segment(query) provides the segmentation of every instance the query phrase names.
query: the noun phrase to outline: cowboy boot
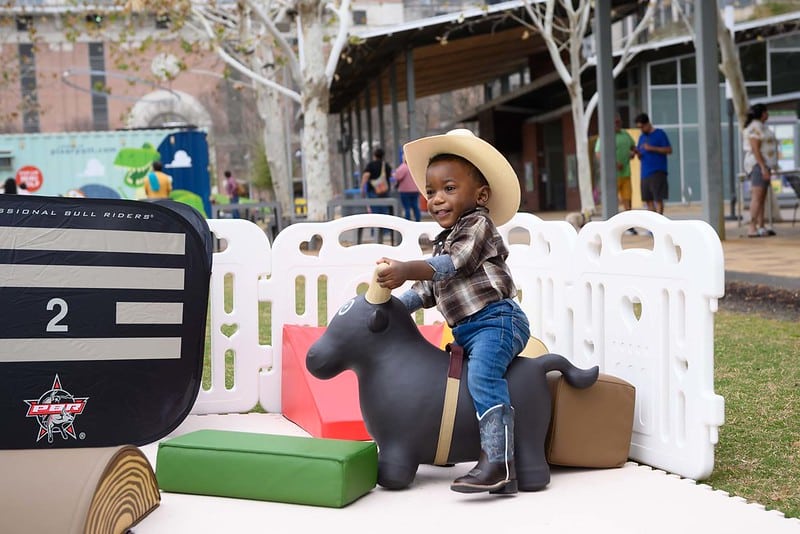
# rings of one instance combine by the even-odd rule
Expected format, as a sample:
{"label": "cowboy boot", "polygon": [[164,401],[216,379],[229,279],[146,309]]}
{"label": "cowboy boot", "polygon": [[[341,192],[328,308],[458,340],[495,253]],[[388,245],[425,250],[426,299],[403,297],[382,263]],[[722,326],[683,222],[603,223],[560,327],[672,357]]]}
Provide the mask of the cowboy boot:
{"label": "cowboy boot", "polygon": [[514,409],[509,405],[496,405],[479,417],[479,426],[481,446],[481,451],[477,465],[466,475],[458,478],[451,484],[451,490],[464,493],[488,492],[495,494],[512,494],[517,492],[517,484],[514,460]]}

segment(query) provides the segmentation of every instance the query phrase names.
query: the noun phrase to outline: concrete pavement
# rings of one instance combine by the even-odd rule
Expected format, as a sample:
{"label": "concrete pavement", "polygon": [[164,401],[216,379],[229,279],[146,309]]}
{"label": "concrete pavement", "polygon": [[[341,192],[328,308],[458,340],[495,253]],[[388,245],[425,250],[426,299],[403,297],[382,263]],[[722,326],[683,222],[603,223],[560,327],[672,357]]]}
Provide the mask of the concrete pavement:
{"label": "concrete pavement", "polygon": [[[781,220],[772,222],[776,236],[756,238],[747,238],[747,227],[748,213],[744,214],[745,223],[740,226],[736,220],[725,220],[725,238],[722,242],[725,261],[726,283],[734,281],[769,286],[794,291],[800,291],[800,210],[798,210],[798,221],[792,224],[793,209],[784,209],[781,213]],[[666,205],[664,215],[672,219],[703,219],[702,207],[699,203],[690,205]],[[633,246],[648,246],[648,241],[653,239],[645,236],[625,236],[625,240]],[[545,220],[564,220],[567,212],[543,212],[535,214]]]}

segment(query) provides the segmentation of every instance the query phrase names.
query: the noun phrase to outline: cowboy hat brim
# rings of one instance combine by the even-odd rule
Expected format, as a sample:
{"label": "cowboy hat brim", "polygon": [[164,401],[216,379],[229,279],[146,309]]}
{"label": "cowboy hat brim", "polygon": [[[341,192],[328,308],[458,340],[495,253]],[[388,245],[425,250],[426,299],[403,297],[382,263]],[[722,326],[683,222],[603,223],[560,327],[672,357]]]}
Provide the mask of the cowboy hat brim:
{"label": "cowboy hat brim", "polygon": [[452,154],[463,157],[477,167],[485,177],[491,189],[490,197],[486,206],[495,225],[499,226],[509,221],[518,210],[520,203],[520,186],[516,173],[506,158],[490,144],[476,136],[468,129],[455,129],[441,135],[430,136],[406,143],[403,148],[410,173],[420,191],[426,194],[426,171],[431,158],[440,154]]}

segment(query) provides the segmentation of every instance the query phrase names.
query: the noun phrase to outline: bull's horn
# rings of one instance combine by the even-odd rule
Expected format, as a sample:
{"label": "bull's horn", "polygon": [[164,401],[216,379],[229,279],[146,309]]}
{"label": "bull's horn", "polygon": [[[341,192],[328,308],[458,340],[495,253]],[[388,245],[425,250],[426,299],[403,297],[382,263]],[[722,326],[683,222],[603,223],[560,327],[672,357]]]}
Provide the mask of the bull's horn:
{"label": "bull's horn", "polygon": [[369,287],[365,295],[365,300],[372,304],[381,304],[390,300],[391,296],[391,290],[382,287],[378,284],[377,279],[378,273],[387,268],[388,268],[388,264],[384,263],[380,263],[376,268],[373,274],[373,277]]}

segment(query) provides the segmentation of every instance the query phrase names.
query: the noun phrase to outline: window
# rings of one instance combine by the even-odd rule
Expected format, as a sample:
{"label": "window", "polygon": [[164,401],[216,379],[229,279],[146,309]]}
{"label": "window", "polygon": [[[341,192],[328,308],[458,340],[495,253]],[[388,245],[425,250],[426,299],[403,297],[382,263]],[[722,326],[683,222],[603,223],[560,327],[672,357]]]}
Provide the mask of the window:
{"label": "window", "polygon": [[678,124],[680,121],[678,111],[678,90],[673,88],[665,89],[654,89],[651,90],[652,107],[652,113],[650,114],[651,122],[656,125],[671,124]]}
{"label": "window", "polygon": [[686,123],[698,123],[698,92],[695,86],[688,87],[682,86],[680,90],[681,106],[681,122]]}
{"label": "window", "polygon": [[27,31],[33,27],[33,18],[29,15],[21,15],[16,17],[16,25],[17,31]]}
{"label": "window", "polygon": [[34,45],[30,44],[20,44],[18,47],[19,52],[20,74],[20,84],[22,96],[22,109],[23,131],[27,133],[34,133],[40,131],[39,118],[39,112]]}
{"label": "window", "polygon": [[675,61],[670,61],[651,65],[650,69],[651,85],[674,85],[678,83],[677,70],[677,65]]}
{"label": "window", "polygon": [[102,14],[96,13],[90,13],[85,16],[86,24],[91,25],[98,27],[102,26],[104,18]]}
{"label": "window", "polygon": [[760,42],[739,47],[740,62],[745,81],[750,82],[760,81],[764,83],[767,79],[766,42]]}
{"label": "window", "polygon": [[751,85],[747,84],[747,92],[748,98],[759,98],[767,96],[767,86],[763,84],[757,85]]}
{"label": "window", "polygon": [[170,22],[170,18],[168,14],[157,14],[155,18],[155,29],[169,29]]}
{"label": "window", "polygon": [[770,83],[772,95],[782,94],[800,91],[800,76],[797,75],[800,70],[800,52],[772,52],[770,55],[771,83]]}
{"label": "window", "polygon": [[0,150],[0,169],[7,170],[11,170],[13,167],[13,155],[10,151]]}
{"label": "window", "polygon": [[696,77],[696,62],[694,57],[689,57],[681,59],[680,66],[681,84],[695,84],[697,80]]}
{"label": "window", "polygon": [[354,25],[367,25],[367,15],[366,10],[353,10],[353,21]]}

